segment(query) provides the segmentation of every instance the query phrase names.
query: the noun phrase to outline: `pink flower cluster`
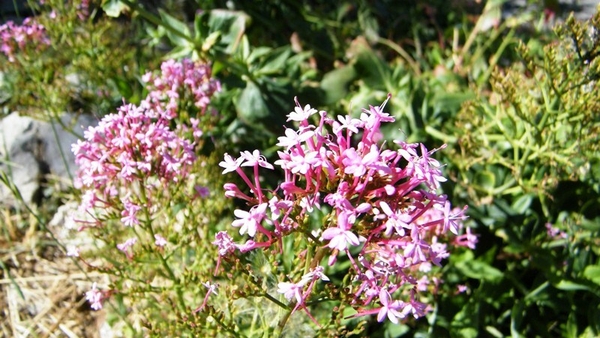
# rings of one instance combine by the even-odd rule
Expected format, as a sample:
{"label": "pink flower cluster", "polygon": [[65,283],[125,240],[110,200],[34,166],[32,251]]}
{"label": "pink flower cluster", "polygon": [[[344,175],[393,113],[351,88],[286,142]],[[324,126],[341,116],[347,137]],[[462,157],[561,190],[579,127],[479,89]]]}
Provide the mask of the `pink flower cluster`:
{"label": "pink flower cluster", "polygon": [[[122,222],[128,226],[138,225],[137,213],[143,206],[138,205],[132,201],[131,190],[138,182],[144,182],[145,178],[152,177],[158,179],[155,189],[162,189],[162,185],[179,181],[187,176],[189,168],[195,159],[193,144],[170,130],[165,119],[154,119],[155,111],[138,107],[132,104],[125,104],[119,108],[117,113],[105,116],[96,127],[89,127],[84,134],[85,140],[80,140],[71,146],[79,168],[76,184],[77,188],[86,190],[82,207],[89,210],[97,206],[106,206],[118,196],[122,209]],[[122,188],[127,188],[130,193],[122,194]]]}
{"label": "pink flower cluster", "polygon": [[199,111],[199,116],[204,114],[210,102],[211,97],[217,92],[221,90],[220,82],[211,77],[211,69],[208,65],[200,63],[196,63],[188,59],[185,59],[180,62],[172,60],[165,61],[161,66],[161,72],[160,76],[155,76],[150,72],[145,74],[142,79],[147,85],[149,92],[148,96],[146,100],[150,107],[165,114],[168,119],[175,117],[182,109],[186,109],[189,107],[181,107],[191,101]]}
{"label": "pink flower cluster", "polygon": [[97,289],[97,283],[94,282],[91,289],[85,293],[86,300],[90,303],[91,308],[95,310],[99,310],[103,308],[103,302],[105,298],[105,296],[103,292]]}
{"label": "pink flower cluster", "polygon": [[32,18],[26,18],[21,25],[16,25],[12,20],[0,26],[0,51],[7,57],[10,62],[14,62],[17,49],[24,50],[28,45],[35,46],[38,51],[42,45],[50,45],[50,41],[43,25],[36,23]]}
{"label": "pink flower cluster", "polygon": [[[249,194],[230,182],[224,186],[226,196],[242,199],[250,206],[249,210],[235,210],[232,226],[238,228],[241,235],[247,234],[250,238],[243,244],[236,244],[226,232],[218,233],[214,243],[219,249],[219,263],[237,251],[244,252],[255,249],[280,245],[284,237],[293,234],[305,234],[313,241],[320,241],[329,256],[328,265],[333,267],[342,256],[350,260],[352,277],[351,302],[359,311],[357,316],[377,313],[379,322],[387,318],[394,323],[409,316],[419,317],[425,314],[427,307],[421,300],[419,293],[428,290],[427,286],[435,282],[426,276],[432,265],[438,265],[449,256],[448,247],[444,242],[449,234],[459,235],[462,231],[465,209],[452,209],[446,195],[437,194],[439,183],[445,181],[441,171],[441,164],[430,156],[438,149],[429,152],[423,144],[411,144],[401,141],[385,142],[380,128],[382,123],[394,122],[394,118],[383,111],[383,106],[366,108],[358,119],[347,116],[328,117],[326,112],[313,109],[307,104],[304,108],[297,102],[297,107],[288,116],[288,120],[297,123],[297,129],[287,129],[277,145],[283,148],[274,164],[284,169],[285,178],[276,191],[266,192],[261,186],[258,168],[275,169],[258,151],[241,153],[238,159],[227,154],[220,164],[224,169],[223,173],[237,172],[249,188]],[[278,290],[289,300],[295,300],[297,308],[304,308],[315,280],[328,281],[319,258],[309,264],[318,275],[305,276],[297,283],[281,282]],[[453,244],[473,247],[478,239],[469,232]],[[310,223],[308,216],[317,209],[326,214],[318,225]],[[252,168],[252,175],[248,176],[243,167]]]}
{"label": "pink flower cluster", "polygon": [[[94,127],[90,127],[85,131],[83,139],[72,145],[75,161],[79,167],[75,181],[75,187],[83,191],[82,201],[74,221],[81,225],[80,230],[102,226],[104,221],[118,215],[122,224],[127,227],[142,227],[133,231],[136,235],[115,246],[129,260],[133,260],[136,248],[147,244],[145,238],[152,238],[157,251],[162,252],[169,242],[161,235],[146,227],[153,218],[153,212],[164,205],[164,194],[173,186],[183,182],[188,176],[192,165],[196,159],[195,146],[201,133],[198,119],[189,118],[190,127],[179,121],[179,107],[164,102],[157,89],[138,105],[123,104],[116,113],[107,115]],[[156,78],[153,83],[158,87],[168,86],[169,98],[176,98],[180,95],[198,98],[197,105],[205,109],[219,84],[216,80],[210,78],[210,67],[193,63],[186,59],[180,63],[171,60],[163,63],[163,77]],[[97,291],[96,284],[85,296],[95,310],[102,308],[102,301],[109,293]],[[208,196],[208,188],[195,186],[196,194],[201,197]],[[79,257],[79,250],[71,247],[68,254]],[[170,129],[174,118],[178,118],[177,130]],[[183,136],[191,128],[193,141]],[[154,236],[138,236],[143,229]]]}
{"label": "pink flower cluster", "polygon": [[[125,104],[118,109],[117,113],[105,116],[96,127],[89,127],[84,136],[84,140],[80,140],[71,147],[76,157],[76,162],[80,167],[75,185],[88,191],[85,200],[87,209],[94,206],[96,202],[104,203],[121,193],[120,187],[129,187],[134,182],[150,177],[156,178],[163,184],[180,181],[187,176],[189,167],[195,159],[194,143],[182,138],[179,132],[170,129],[170,122],[178,113],[176,102],[179,95],[191,95],[198,99],[197,104],[205,109],[216,89],[220,87],[219,82],[210,78],[210,68],[205,65],[195,64],[188,60],[178,62],[170,60],[162,64],[162,76],[154,78],[153,82],[156,88],[139,105]],[[131,226],[138,224],[136,216],[141,207],[132,202],[129,193],[121,197],[123,209],[123,224]],[[192,117],[191,122],[194,136],[198,137],[201,133],[198,120]],[[161,93],[167,87],[171,89],[166,90],[170,101],[164,105],[164,98]],[[149,80],[153,76],[149,73],[144,76]]]}

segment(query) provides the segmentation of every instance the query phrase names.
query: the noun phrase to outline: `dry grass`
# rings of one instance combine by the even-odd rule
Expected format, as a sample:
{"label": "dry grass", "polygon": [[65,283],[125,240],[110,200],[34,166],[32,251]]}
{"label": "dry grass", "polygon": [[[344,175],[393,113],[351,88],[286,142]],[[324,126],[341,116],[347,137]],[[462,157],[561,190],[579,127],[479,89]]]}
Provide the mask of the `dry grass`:
{"label": "dry grass", "polygon": [[100,276],[82,271],[70,258],[66,256],[51,238],[50,234],[38,230],[37,224],[34,218],[2,209],[0,217],[2,232],[0,236],[0,311],[0,337],[106,337],[106,334],[101,334],[101,327],[105,321],[103,311],[92,311],[86,301],[84,294],[91,287],[90,276],[97,280]]}

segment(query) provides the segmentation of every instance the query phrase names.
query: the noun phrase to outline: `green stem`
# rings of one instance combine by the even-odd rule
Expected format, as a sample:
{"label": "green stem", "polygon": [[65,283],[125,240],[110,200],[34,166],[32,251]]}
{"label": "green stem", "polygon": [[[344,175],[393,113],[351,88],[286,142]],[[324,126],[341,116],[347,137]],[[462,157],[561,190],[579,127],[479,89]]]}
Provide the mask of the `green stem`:
{"label": "green stem", "polygon": [[416,76],[420,76],[421,72],[420,68],[416,61],[412,58],[408,52],[399,45],[387,39],[383,38],[377,38],[377,42],[382,44],[390,48],[400,55],[409,65],[412,69]]}
{"label": "green stem", "polygon": [[[176,290],[178,303],[181,311],[185,311],[186,308],[180,283],[178,279],[164,257],[159,251],[155,250],[154,253],[158,256],[162,266],[167,273],[169,277],[173,282]],[[143,208],[145,217],[146,217],[145,223],[148,231],[150,232],[151,238],[154,238],[155,234],[154,230],[153,230],[151,218],[148,212],[148,208]],[[141,197],[143,201],[147,201],[147,198],[144,184],[140,189]]]}
{"label": "green stem", "polygon": [[280,321],[279,321],[277,329],[277,336],[279,337],[283,337],[283,331],[285,327],[287,322],[289,319],[291,315],[293,310],[291,308]]}

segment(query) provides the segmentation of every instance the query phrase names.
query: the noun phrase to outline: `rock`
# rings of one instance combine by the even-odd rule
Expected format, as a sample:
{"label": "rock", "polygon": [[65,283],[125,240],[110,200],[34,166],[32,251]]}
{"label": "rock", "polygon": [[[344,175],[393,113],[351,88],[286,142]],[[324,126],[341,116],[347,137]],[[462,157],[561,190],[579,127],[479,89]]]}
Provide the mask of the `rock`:
{"label": "rock", "polygon": [[[35,120],[26,116],[21,116],[17,113],[13,113],[0,120],[0,171],[4,172],[20,192],[25,202],[29,204],[39,204],[43,197],[44,183],[48,180],[48,174],[62,182],[71,182],[71,177],[76,171],[73,154],[70,145],[79,139],[75,134],[82,135],[84,129],[95,123],[95,119],[88,115],[79,116],[76,120],[72,114],[64,114],[60,119],[67,129],[55,121],[49,122]],[[0,204],[10,207],[17,206],[17,201],[6,185],[2,184],[0,188]],[[68,130],[72,126],[73,133]]]}
{"label": "rock", "polygon": [[553,0],[539,1],[533,4],[528,3],[526,0],[509,0],[504,2],[503,7],[503,16],[506,17],[517,15],[524,12],[531,11],[539,12],[546,8],[553,12],[557,15],[559,20],[566,18],[572,11],[575,18],[579,20],[586,20],[590,18],[595,14],[597,6],[600,4],[600,1],[596,0]]}

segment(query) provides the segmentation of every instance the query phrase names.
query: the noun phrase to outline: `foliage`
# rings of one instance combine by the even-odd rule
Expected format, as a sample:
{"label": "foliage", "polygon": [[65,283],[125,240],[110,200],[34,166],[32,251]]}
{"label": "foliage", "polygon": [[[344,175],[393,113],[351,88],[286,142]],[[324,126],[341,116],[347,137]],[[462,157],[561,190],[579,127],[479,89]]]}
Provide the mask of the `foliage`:
{"label": "foliage", "polygon": [[[141,44],[136,42],[135,27],[130,23],[107,18],[96,6],[96,2],[78,0],[66,2],[62,1],[48,0],[41,4],[31,1],[31,9],[39,15],[26,19],[43,27],[46,41],[42,44],[34,43],[28,44],[25,50],[12,56],[0,55],[8,60],[0,62],[1,84],[4,94],[1,99],[10,112],[17,110],[32,116],[47,119],[65,112],[100,114],[117,106],[123,97],[132,100],[139,100],[141,87],[136,82],[134,75],[139,64],[145,63],[147,58],[140,49]],[[9,24],[20,25],[11,21]]]}
{"label": "foliage", "polygon": [[[80,253],[86,265],[111,276],[111,285],[96,284],[86,295],[95,308],[108,298],[110,323],[127,319],[129,334],[177,335],[197,333],[252,336],[261,334],[375,336],[567,336],[598,336],[600,332],[598,237],[600,192],[598,96],[600,13],[585,23],[570,18],[552,32],[548,23],[556,4],[546,0],[539,10],[503,18],[503,1],[406,1],[399,3],[386,0],[347,2],[278,0],[266,2],[203,0],[168,1],[106,0],[101,2],[47,0],[45,4],[30,4],[38,15],[29,22],[42,23],[49,44],[14,44],[1,65],[4,105],[38,117],[42,107],[55,114],[67,109],[104,115],[123,105],[103,123],[132,114],[141,120],[126,125],[159,130],[169,141],[146,142],[145,157],[134,147],[118,154],[104,174],[130,163],[129,175],[92,178],[76,187],[95,191],[94,206],[79,219],[97,215],[86,229],[95,235],[97,252]],[[359,296],[360,263],[359,234],[374,247],[392,235],[374,231],[395,215],[395,206],[381,196],[363,200],[361,191],[346,196],[356,211],[371,202],[370,210],[349,215],[323,200],[361,172],[349,159],[370,160],[368,149],[358,147],[364,136],[352,131],[339,138],[339,123],[356,128],[367,113],[360,109],[386,100],[393,123],[380,125],[385,144],[373,143],[379,151],[419,143],[432,150],[448,145],[439,155],[449,181],[444,186],[446,197],[433,188],[427,200],[414,194],[407,200],[417,210],[446,199],[469,206],[465,233],[458,234],[462,244],[478,239],[476,250],[453,247],[450,256],[429,275],[436,291],[409,304],[429,303],[431,311],[421,318],[403,318],[398,301],[407,302],[405,291],[372,294],[373,302],[348,297],[347,287]],[[157,69],[161,58],[171,60],[162,65],[203,65],[204,73],[216,78],[200,86],[163,86],[161,75],[142,75],[148,69]],[[337,120],[320,115],[293,122],[293,98],[344,118]],[[239,160],[226,156],[225,165],[237,164],[238,181],[226,184],[217,166],[224,153],[241,153]],[[87,156],[117,155],[109,143],[98,153],[75,145],[82,166]],[[229,225],[240,226],[240,234],[252,237],[239,244],[223,232]],[[334,174],[327,176],[328,168],[314,169],[317,159],[334,158]],[[193,91],[207,89],[210,105],[197,105]],[[333,250],[347,251],[327,265],[317,260]],[[359,314],[385,314],[399,324],[355,316]],[[359,228],[336,227],[335,222],[354,217]],[[307,155],[317,141],[327,156]],[[268,174],[258,173],[276,159],[281,166]],[[302,166],[289,165],[291,156],[305,157]],[[410,236],[397,235],[403,254]],[[86,136],[90,143],[104,141],[90,130]],[[242,162],[256,170],[246,177]],[[357,149],[354,157],[339,149]],[[223,195],[239,197],[239,201],[224,200]],[[290,222],[282,233],[276,224]],[[347,238],[343,249],[337,235]],[[173,167],[184,171],[168,176]],[[155,113],[171,109],[167,117]],[[302,141],[286,145],[294,136]],[[406,157],[399,167],[412,163]],[[136,135],[131,144],[145,139]]]}
{"label": "foliage", "polygon": [[[458,138],[450,161],[457,172],[458,193],[473,203],[472,216],[482,230],[481,244],[487,248],[475,262],[488,262],[504,273],[492,282],[481,278],[477,290],[455,318],[454,326],[465,336],[493,328],[494,332],[531,335],[594,336],[598,334],[597,320],[600,302],[597,275],[598,255],[597,244],[600,216],[596,207],[600,201],[598,155],[599,133],[597,80],[600,61],[597,57],[600,44],[597,33],[600,21],[600,15],[596,14],[590,21],[583,23],[570,18],[556,29],[557,41],[538,51],[534,43],[520,45],[516,51],[522,59],[508,67],[496,67],[490,81],[493,92],[489,94],[480,93],[477,99],[465,104],[456,117],[456,125],[450,128]],[[504,310],[511,315],[495,321]]]}

